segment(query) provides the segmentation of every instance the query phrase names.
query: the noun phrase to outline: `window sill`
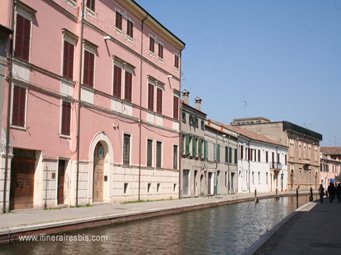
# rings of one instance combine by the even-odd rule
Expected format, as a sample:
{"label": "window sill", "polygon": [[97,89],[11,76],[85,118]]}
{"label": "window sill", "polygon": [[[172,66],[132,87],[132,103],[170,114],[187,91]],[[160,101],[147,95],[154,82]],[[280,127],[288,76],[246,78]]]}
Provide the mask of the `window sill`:
{"label": "window sill", "polygon": [[129,36],[130,35],[125,35],[125,39],[130,43],[133,43],[134,42],[133,37]]}
{"label": "window sill", "polygon": [[164,62],[163,58],[159,57],[158,56],[158,61],[162,63]]}
{"label": "window sill", "polygon": [[155,53],[149,50],[148,55],[150,55],[152,57],[156,56],[155,55]]}
{"label": "window sill", "polygon": [[22,131],[26,131],[27,129],[25,125],[24,127],[18,126],[11,124],[10,128],[11,127],[13,129],[14,129]]}
{"label": "window sill", "polygon": [[71,139],[71,136],[69,135],[65,135],[60,133],[59,136],[60,138],[67,139]]}
{"label": "window sill", "polygon": [[115,32],[120,35],[124,35],[123,34],[122,30],[118,28],[115,26]]}
{"label": "window sill", "polygon": [[92,10],[87,7],[85,9],[85,13],[94,18],[96,18],[96,14],[95,11]]}

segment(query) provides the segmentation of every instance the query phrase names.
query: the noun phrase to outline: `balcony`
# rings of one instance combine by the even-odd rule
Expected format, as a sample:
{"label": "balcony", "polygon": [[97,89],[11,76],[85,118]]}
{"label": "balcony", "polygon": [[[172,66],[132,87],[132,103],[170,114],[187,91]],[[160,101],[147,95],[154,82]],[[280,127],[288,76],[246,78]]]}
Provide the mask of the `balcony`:
{"label": "balcony", "polygon": [[279,162],[270,162],[270,169],[276,172],[278,172],[282,170],[282,164]]}

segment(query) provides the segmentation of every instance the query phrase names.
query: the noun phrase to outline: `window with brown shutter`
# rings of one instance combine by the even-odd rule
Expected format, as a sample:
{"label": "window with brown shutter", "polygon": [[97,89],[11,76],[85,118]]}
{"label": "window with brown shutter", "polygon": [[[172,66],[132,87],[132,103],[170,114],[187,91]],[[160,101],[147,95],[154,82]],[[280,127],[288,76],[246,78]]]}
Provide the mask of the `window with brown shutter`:
{"label": "window with brown shutter", "polygon": [[179,107],[179,100],[177,96],[173,96],[173,118],[177,120],[178,120],[178,113],[179,109],[178,111]]}
{"label": "window with brown shutter", "polygon": [[125,72],[125,100],[129,101],[127,102],[132,102],[132,74],[130,72],[126,71]]}
{"label": "window with brown shutter", "polygon": [[132,137],[128,134],[124,134],[123,151],[123,164],[125,165],[129,165],[130,163],[130,137]]}
{"label": "window with brown shutter", "polygon": [[22,60],[29,61],[30,38],[31,22],[31,21],[25,18],[18,14],[17,13],[16,24],[15,49],[15,57],[16,57]]}
{"label": "window with brown shutter", "polygon": [[127,35],[131,37],[132,39],[133,37],[133,25],[132,21],[128,20],[127,21]]}
{"label": "window with brown shutter", "polygon": [[66,41],[64,41],[64,45],[63,62],[63,77],[67,79],[73,80],[73,71],[74,53],[74,45]]}
{"label": "window with brown shutter", "polygon": [[148,109],[151,111],[155,110],[154,109],[154,85],[150,84],[148,84]]}
{"label": "window with brown shutter", "polygon": [[94,54],[86,50],[84,52],[84,57],[83,76],[83,84],[88,86],[93,87],[94,83]]}
{"label": "window with brown shutter", "polygon": [[62,104],[62,113],[61,130],[61,134],[69,136],[70,134],[70,129],[71,111],[71,103],[69,102],[63,101]]}
{"label": "window with brown shutter", "polygon": [[12,125],[23,127],[25,126],[25,121],[26,101],[26,88],[21,87],[17,86],[13,86],[13,96],[12,115]]}
{"label": "window with brown shutter", "polygon": [[153,156],[152,158],[153,145],[153,141],[150,139],[148,139],[147,142],[147,166],[150,167],[152,166],[152,160]]}
{"label": "window with brown shutter", "polygon": [[163,58],[163,44],[162,46],[159,42],[158,47],[158,56],[161,58]]}
{"label": "window with brown shutter", "polygon": [[177,55],[175,55],[174,64],[175,67],[178,68],[179,68],[179,56]]}
{"label": "window with brown shutter", "polygon": [[117,29],[118,28],[120,30],[122,30],[122,14],[120,12],[116,11],[116,21],[115,25]]}
{"label": "window with brown shutter", "polygon": [[161,168],[162,162],[162,142],[157,141],[156,148],[156,166],[157,168]]}
{"label": "window with brown shutter", "polygon": [[115,65],[114,68],[114,89],[113,87],[114,92],[113,95],[118,98],[121,98],[121,83],[122,69],[119,67]]}
{"label": "window with brown shutter", "polygon": [[162,89],[158,88],[157,89],[157,111],[156,109],[157,113],[162,114]]}
{"label": "window with brown shutter", "polygon": [[149,40],[149,51],[153,52],[153,54],[155,50],[154,46],[155,48],[155,41],[153,37],[150,37]]}
{"label": "window with brown shutter", "polygon": [[86,7],[93,11],[95,11],[95,0],[87,0],[86,3]]}

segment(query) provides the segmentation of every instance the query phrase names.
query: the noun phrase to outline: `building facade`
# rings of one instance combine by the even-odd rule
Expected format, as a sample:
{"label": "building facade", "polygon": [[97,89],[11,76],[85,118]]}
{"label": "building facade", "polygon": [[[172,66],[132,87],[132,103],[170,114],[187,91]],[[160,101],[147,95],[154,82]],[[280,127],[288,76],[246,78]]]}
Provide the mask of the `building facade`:
{"label": "building facade", "polygon": [[185,89],[182,93],[182,121],[181,125],[182,137],[182,146],[181,169],[181,197],[195,197],[207,194],[205,172],[205,160],[207,156],[207,146],[205,142],[205,126],[206,114],[201,111],[201,99],[198,97],[195,98],[195,107],[189,106],[189,92]]}
{"label": "building facade", "polygon": [[328,187],[331,182],[335,183],[336,182],[341,182],[341,151],[341,147],[321,147],[320,150],[320,165],[321,163],[320,170],[320,184],[322,184],[325,189]]}
{"label": "building facade", "polygon": [[318,133],[286,121],[272,122],[264,118],[244,118],[242,119],[235,119],[232,123],[232,125],[238,126],[243,129],[249,130],[255,133],[264,135],[270,138],[280,144],[288,147],[288,190],[294,190],[297,188],[304,190],[309,190],[310,188],[317,189],[319,184],[320,154],[320,141],[322,141],[322,135]]}
{"label": "building facade", "polygon": [[122,0],[103,1],[67,0],[46,1],[26,0],[16,1],[4,0],[1,7],[0,24],[13,30],[13,54],[10,79],[5,83],[4,102],[9,100],[10,114],[2,108],[2,133],[10,128],[10,133],[5,142],[6,148],[2,155],[8,154],[8,163],[2,156],[1,169],[1,191],[0,206],[6,210],[37,207],[55,207],[59,205],[76,205],[133,200],[177,198],[179,189],[179,140],[180,76],[181,52],[185,44],[134,1]]}
{"label": "building facade", "polygon": [[238,149],[239,153],[238,160],[238,192],[244,193],[263,192],[274,192],[287,191],[287,178],[288,174],[287,167],[287,160],[288,148],[273,140],[265,136],[234,126],[226,126],[226,128],[238,133]]}

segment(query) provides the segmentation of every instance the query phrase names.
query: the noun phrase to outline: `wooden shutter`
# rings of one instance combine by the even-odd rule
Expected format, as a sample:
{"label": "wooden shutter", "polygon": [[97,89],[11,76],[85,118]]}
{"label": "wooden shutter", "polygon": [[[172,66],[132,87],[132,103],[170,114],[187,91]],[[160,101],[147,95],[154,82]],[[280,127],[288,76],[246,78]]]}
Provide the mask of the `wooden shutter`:
{"label": "wooden shutter", "polygon": [[132,74],[130,72],[126,71],[125,72],[125,100],[128,100],[126,101],[131,102],[132,100]]}
{"label": "wooden shutter", "polygon": [[127,35],[131,37],[132,39],[133,37],[133,23],[129,20],[127,20]]}
{"label": "wooden shutter", "polygon": [[29,61],[30,38],[31,22],[31,21],[19,15],[17,15],[16,24],[16,32],[15,51],[15,55],[16,57],[26,61]]}
{"label": "wooden shutter", "polygon": [[72,80],[73,78],[73,70],[74,52],[74,45],[73,45],[66,41],[64,41],[64,47],[63,66],[63,77]]}
{"label": "wooden shutter", "polygon": [[162,152],[162,144],[161,142],[157,142],[157,154],[156,167],[161,168]]}
{"label": "wooden shutter", "polygon": [[122,14],[117,11],[116,12],[116,27],[121,30],[122,30]]}
{"label": "wooden shutter", "polygon": [[71,103],[69,102],[63,101],[62,106],[62,115],[61,132],[64,136],[65,135],[69,136],[70,134],[70,128],[71,110]]}
{"label": "wooden shutter", "polygon": [[83,83],[88,86],[93,87],[94,75],[94,54],[89,52],[85,50],[84,53],[84,57],[83,76]]}
{"label": "wooden shutter", "polygon": [[152,151],[153,141],[148,139],[147,142],[147,166],[152,166]]}
{"label": "wooden shutter", "polygon": [[155,47],[155,43],[154,38],[150,37],[149,44],[149,50],[152,52],[156,51],[155,50],[154,45]]}
{"label": "wooden shutter", "polygon": [[163,58],[163,47],[159,42],[158,47],[158,56],[161,58]]}
{"label": "wooden shutter", "polygon": [[179,112],[178,108],[179,110],[179,101],[177,96],[174,96],[173,99],[173,118],[177,120],[178,120],[178,114],[179,116],[178,110]]}
{"label": "wooden shutter", "polygon": [[162,89],[158,88],[157,89],[157,113],[162,114]]}
{"label": "wooden shutter", "polygon": [[114,89],[113,87],[114,92],[114,96],[118,98],[121,98],[121,87],[122,73],[122,69],[119,67],[115,65],[114,68]]}
{"label": "wooden shutter", "polygon": [[17,86],[14,86],[13,93],[13,98],[12,117],[12,124],[16,126],[24,127],[25,125],[26,96],[26,88],[21,87]]}
{"label": "wooden shutter", "polygon": [[175,55],[175,59],[174,62],[175,60],[174,65],[176,68],[179,68],[179,56],[177,55]]}
{"label": "wooden shutter", "polygon": [[154,86],[152,84],[148,84],[148,108],[151,112],[152,111],[154,110]]}
{"label": "wooden shutter", "polygon": [[95,11],[95,0],[87,0],[86,4],[86,8],[87,6],[90,10]]}

